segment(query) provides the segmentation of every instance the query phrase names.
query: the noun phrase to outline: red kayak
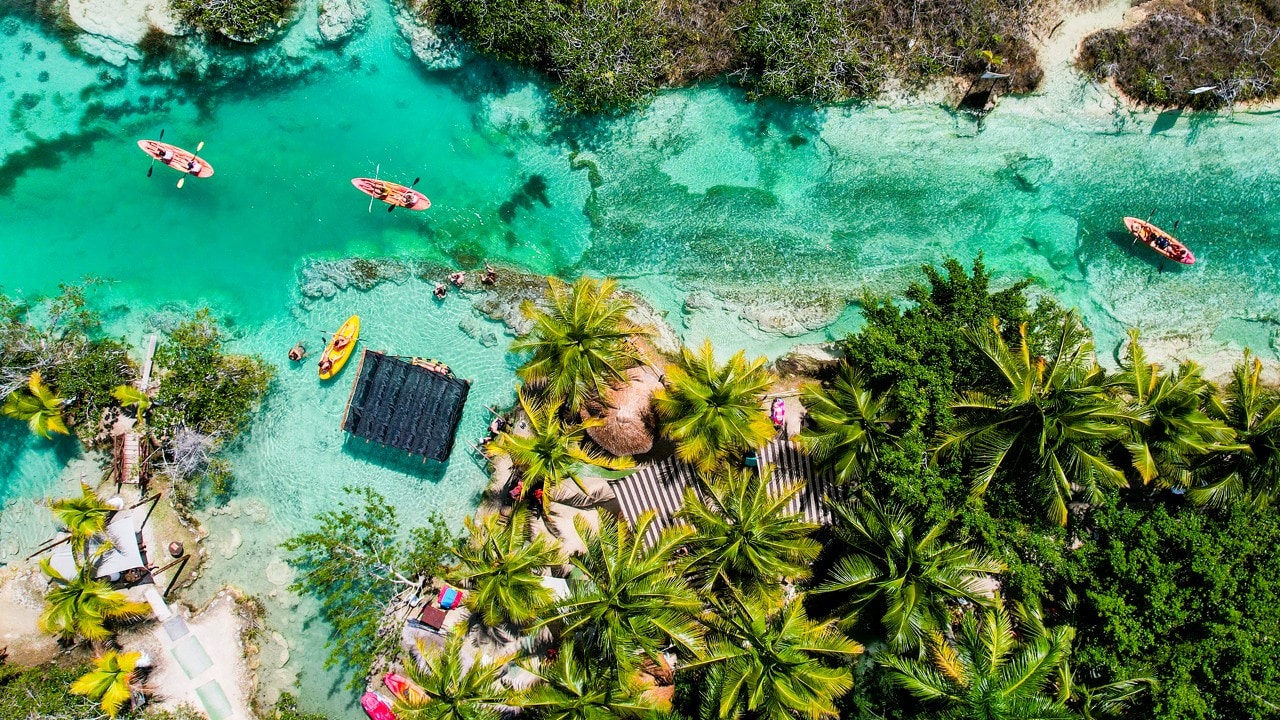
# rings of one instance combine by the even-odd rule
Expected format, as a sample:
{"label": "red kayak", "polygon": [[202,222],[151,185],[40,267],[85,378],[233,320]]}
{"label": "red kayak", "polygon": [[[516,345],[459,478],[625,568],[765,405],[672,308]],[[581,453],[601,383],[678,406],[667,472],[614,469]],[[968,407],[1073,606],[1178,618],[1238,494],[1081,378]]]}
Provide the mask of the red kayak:
{"label": "red kayak", "polygon": [[208,162],[198,157],[194,154],[176,146],[152,140],[138,140],[138,146],[154,159],[180,172],[194,175],[200,178],[207,178],[214,175],[214,170]]}
{"label": "red kayak", "polygon": [[361,699],[361,705],[371,720],[396,720],[396,717],[392,710],[391,702],[377,693],[371,692],[366,692]]}
{"label": "red kayak", "polygon": [[1125,217],[1124,222],[1126,227],[1134,236],[1138,240],[1166,258],[1188,265],[1194,264],[1195,258],[1191,251],[1182,243],[1163,230],[1146,221],[1131,217]]}
{"label": "red kayak", "polygon": [[429,199],[423,194],[403,185],[373,178],[354,178],[351,182],[360,191],[374,198],[390,205],[411,210],[425,210],[431,206]]}
{"label": "red kayak", "polygon": [[420,687],[404,676],[394,672],[387,672],[383,678],[383,682],[397,700],[414,704],[422,704],[427,701],[427,697]]}

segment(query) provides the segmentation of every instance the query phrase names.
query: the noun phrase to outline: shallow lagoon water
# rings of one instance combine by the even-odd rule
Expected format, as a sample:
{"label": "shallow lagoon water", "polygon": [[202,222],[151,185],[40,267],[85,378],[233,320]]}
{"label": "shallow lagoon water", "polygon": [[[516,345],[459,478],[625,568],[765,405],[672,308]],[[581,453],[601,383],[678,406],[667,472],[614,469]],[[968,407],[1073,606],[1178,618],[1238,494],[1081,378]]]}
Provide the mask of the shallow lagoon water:
{"label": "shallow lagoon water", "polygon": [[[822,341],[858,324],[855,301],[864,290],[894,291],[916,277],[918,264],[982,253],[1002,283],[1030,275],[1040,288],[1083,310],[1106,360],[1130,325],[1166,348],[1196,345],[1219,361],[1248,346],[1274,361],[1280,290],[1280,204],[1276,188],[1280,120],[1263,112],[1211,118],[1129,112],[1082,85],[1003,103],[981,128],[939,106],[807,108],[777,103],[750,104],[735,90],[715,87],[662,94],[645,112],[609,120],[560,122],[543,87],[526,74],[475,60],[457,71],[426,72],[395,33],[385,7],[375,3],[370,29],[339,51],[311,49],[287,62],[293,80],[262,76],[235,94],[139,81],[135,67],[118,70],[69,54],[26,19],[5,18],[0,37],[0,108],[10,124],[0,146],[0,282],[7,292],[41,293],[90,273],[115,281],[98,296],[114,329],[136,341],[173,312],[208,304],[227,322],[237,349],[261,353],[279,365],[279,379],[252,430],[230,454],[238,475],[236,500],[206,519],[216,564],[194,593],[206,596],[227,580],[268,598],[271,624],[292,647],[287,666],[263,662],[268,687],[289,685],[299,671],[306,704],[337,713],[351,705],[338,677],[321,669],[323,635],[310,604],[285,592],[290,576],[275,546],[341,497],[344,484],[372,484],[409,518],[436,509],[458,525],[486,481],[464,446],[484,432],[486,404],[509,402],[514,382],[506,335],[456,296],[438,306],[416,279],[302,303],[297,271],[304,260],[394,256],[454,266],[488,258],[543,273],[616,275],[650,299],[684,338],[776,356],[795,342]],[[352,312],[362,315],[366,347],[441,358],[476,381],[451,462],[413,466],[347,444],[337,426],[354,367],[329,386],[318,383],[311,365],[290,367],[283,352],[300,338],[312,343]],[[0,425],[0,562],[26,555],[51,529],[34,500],[61,492],[94,468],[70,443],[45,444]],[[1195,267],[1164,267],[1141,249],[1131,252],[1118,218],[1154,208],[1202,258]],[[176,174],[159,167],[151,179],[134,141],[162,129],[167,140],[190,147],[203,139],[216,176],[176,190]],[[424,213],[372,211],[348,178],[375,173],[420,183],[434,206]],[[796,303],[820,307],[798,325],[770,310]],[[499,341],[487,347],[472,336],[488,333]]]}

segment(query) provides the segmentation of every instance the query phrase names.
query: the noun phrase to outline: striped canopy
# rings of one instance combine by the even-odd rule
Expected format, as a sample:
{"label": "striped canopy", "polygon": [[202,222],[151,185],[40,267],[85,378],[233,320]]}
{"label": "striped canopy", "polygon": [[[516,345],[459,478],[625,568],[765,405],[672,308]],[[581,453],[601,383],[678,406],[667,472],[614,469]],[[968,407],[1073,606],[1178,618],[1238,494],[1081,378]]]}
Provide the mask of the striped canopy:
{"label": "striped canopy", "polygon": [[[673,516],[683,506],[685,489],[692,488],[701,497],[693,468],[673,456],[662,461],[642,466],[635,473],[611,483],[625,519],[634,527],[641,514],[653,510],[656,519],[645,532],[645,542],[651,546],[666,528],[681,523]],[[817,524],[830,524],[832,516],[824,501],[834,485],[830,472],[815,472],[810,458],[785,436],[780,435],[757,452],[761,473],[765,468],[773,467],[767,491],[771,497],[777,497],[794,485],[803,485],[803,489],[793,497],[786,507],[787,511],[801,515],[806,521]]]}

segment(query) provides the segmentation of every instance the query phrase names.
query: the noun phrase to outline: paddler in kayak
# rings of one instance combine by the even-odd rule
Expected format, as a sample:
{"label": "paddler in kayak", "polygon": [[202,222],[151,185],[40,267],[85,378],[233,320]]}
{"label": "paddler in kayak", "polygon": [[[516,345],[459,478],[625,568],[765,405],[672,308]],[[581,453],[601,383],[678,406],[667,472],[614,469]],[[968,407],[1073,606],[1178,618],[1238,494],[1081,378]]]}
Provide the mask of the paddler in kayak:
{"label": "paddler in kayak", "polygon": [[411,189],[405,189],[401,203],[402,207],[411,208],[419,202],[420,195]]}

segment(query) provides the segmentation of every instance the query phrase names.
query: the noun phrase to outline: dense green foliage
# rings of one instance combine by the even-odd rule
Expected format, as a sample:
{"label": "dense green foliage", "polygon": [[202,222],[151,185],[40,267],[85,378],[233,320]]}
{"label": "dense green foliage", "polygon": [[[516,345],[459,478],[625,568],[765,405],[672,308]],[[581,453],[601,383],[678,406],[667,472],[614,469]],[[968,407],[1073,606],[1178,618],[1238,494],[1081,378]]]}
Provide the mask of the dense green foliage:
{"label": "dense green foliage", "polygon": [[209,32],[214,32],[224,37],[241,42],[255,42],[270,35],[292,17],[297,0],[171,0],[170,7],[188,24]]}
{"label": "dense green foliage", "polygon": [[[1143,103],[1167,107],[1216,108],[1236,102],[1274,98],[1280,91],[1280,79],[1275,68],[1280,67],[1280,12],[1272,0],[1192,0],[1182,3],[1149,3],[1152,11],[1131,27],[1104,29],[1086,38],[1078,61],[1082,70],[1099,78],[1113,77],[1123,93]],[[1190,92],[1204,87],[1208,91]]]}
{"label": "dense green foliage", "polygon": [[89,305],[88,292],[98,281],[90,280],[81,285],[62,286],[58,295],[29,301],[0,294],[0,399],[29,384],[32,373],[36,373],[65,400],[61,413],[67,425],[82,441],[93,442],[103,410],[115,404],[111,395],[112,388],[135,378],[137,372],[122,342],[102,337],[100,316]]}
{"label": "dense green foliage", "polygon": [[828,103],[878,94],[892,75],[913,84],[944,75],[975,75],[992,68],[1010,74],[1015,91],[1034,89],[1042,75],[1029,39],[1036,16],[1052,8],[1046,1],[930,0],[906,5],[890,0],[849,3],[833,0],[420,0],[411,4],[451,27],[481,51],[542,69],[561,83],[555,94],[570,110],[592,112],[633,107],[645,103],[658,88],[731,73],[754,93]]}
{"label": "dense green foliage", "polygon": [[1098,540],[1086,544],[1073,559],[1085,581],[1073,621],[1079,629],[1075,665],[1102,671],[1104,680],[1150,673],[1159,683],[1134,716],[1157,718],[1273,718],[1280,703],[1280,658],[1275,654],[1280,615],[1280,516],[1273,509],[1258,511],[1242,505],[1220,512],[1204,512],[1165,493],[1132,501],[1117,496],[1090,515]]}
{"label": "dense green foliage", "polygon": [[160,368],[161,384],[151,416],[151,424],[161,435],[170,435],[184,427],[221,441],[229,440],[245,427],[264,396],[274,373],[272,367],[260,358],[227,353],[223,351],[224,334],[208,310],[199,310],[191,320],[185,321],[171,331],[157,349],[153,362]]}
{"label": "dense green foliage", "polygon": [[31,720],[39,718],[94,718],[101,714],[95,702],[90,699],[69,693],[70,685],[88,669],[84,666],[69,666],[53,665],[27,666],[7,665],[0,663],[0,720]]}
{"label": "dense green foliage", "polygon": [[408,601],[407,595],[421,591],[432,576],[445,572],[458,542],[438,515],[429,515],[424,526],[415,527],[403,538],[396,510],[371,488],[346,488],[347,494],[359,504],[341,503],[338,509],[317,516],[318,528],[291,538],[281,545],[290,554],[288,562],[301,573],[291,589],[309,593],[321,600],[323,618],[332,626],[326,667],[339,666],[350,672],[349,688],[364,688],[364,676],[378,659],[394,653],[400,642],[401,628],[383,623],[383,614],[390,604]]}

